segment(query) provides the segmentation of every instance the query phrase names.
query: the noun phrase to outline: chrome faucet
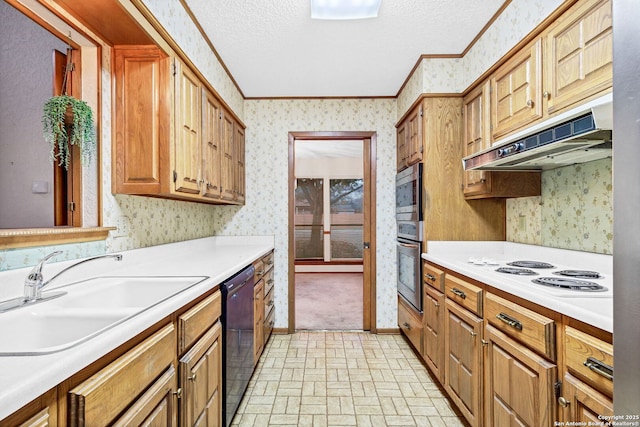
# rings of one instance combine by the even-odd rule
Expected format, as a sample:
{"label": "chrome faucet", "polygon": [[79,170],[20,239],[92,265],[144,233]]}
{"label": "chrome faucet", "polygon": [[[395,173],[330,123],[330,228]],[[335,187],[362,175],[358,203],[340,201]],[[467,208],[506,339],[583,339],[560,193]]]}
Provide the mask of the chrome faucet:
{"label": "chrome faucet", "polygon": [[42,273],[43,266],[48,260],[62,253],[62,251],[55,251],[42,258],[29,274],[25,280],[24,285],[24,297],[23,301],[26,303],[34,302],[42,299],[42,289],[51,283],[51,282],[64,273],[73,268],[90,261],[106,258],[112,258],[117,261],[122,261],[122,254],[107,254],[85,259],[69,266],[61,271],[45,282]]}

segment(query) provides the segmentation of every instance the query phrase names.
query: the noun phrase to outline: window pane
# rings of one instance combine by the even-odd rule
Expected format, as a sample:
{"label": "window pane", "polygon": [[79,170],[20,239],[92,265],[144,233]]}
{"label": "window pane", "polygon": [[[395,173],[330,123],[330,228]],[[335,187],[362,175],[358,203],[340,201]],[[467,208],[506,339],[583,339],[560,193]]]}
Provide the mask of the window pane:
{"label": "window pane", "polygon": [[298,178],[295,193],[295,223],[296,259],[323,258],[323,179]]}
{"label": "window pane", "polygon": [[331,259],[361,259],[363,255],[362,251],[363,245],[363,179],[330,179],[331,227]]}

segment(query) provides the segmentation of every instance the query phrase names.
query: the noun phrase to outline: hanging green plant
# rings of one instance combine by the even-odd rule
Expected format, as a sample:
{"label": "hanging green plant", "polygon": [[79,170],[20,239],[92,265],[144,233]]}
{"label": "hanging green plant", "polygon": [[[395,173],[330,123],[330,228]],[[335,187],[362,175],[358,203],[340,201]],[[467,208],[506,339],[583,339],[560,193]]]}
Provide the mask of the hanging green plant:
{"label": "hanging green plant", "polygon": [[[86,102],[67,95],[59,95],[51,98],[44,104],[42,121],[45,140],[50,144],[50,157],[52,161],[57,161],[58,164],[68,170],[70,158],[71,146],[76,145],[80,148],[81,158],[81,163],[86,164],[94,157],[96,149],[96,136],[92,110]],[[69,120],[64,116],[70,116]]]}

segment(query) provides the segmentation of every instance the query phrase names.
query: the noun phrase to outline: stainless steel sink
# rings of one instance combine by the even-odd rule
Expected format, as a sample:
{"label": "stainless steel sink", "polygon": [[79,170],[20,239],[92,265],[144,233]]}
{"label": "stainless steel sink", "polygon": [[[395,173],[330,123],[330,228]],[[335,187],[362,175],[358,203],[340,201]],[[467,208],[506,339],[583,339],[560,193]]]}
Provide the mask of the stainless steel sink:
{"label": "stainless steel sink", "polygon": [[144,276],[140,277],[98,277],[59,287],[55,291],[64,290],[66,295],[36,304],[26,304],[20,308],[0,314],[0,356],[31,355],[51,353],[69,348],[94,337],[200,282],[207,278],[203,276],[165,276],[161,277]]}

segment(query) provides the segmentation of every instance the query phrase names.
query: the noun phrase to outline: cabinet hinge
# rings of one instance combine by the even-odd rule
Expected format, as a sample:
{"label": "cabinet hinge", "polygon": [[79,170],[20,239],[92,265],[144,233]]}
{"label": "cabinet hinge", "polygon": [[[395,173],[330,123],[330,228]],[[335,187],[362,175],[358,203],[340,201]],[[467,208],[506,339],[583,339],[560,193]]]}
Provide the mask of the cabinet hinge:
{"label": "cabinet hinge", "polygon": [[67,210],[73,212],[75,211],[76,206],[75,202],[68,202],[67,205]]}
{"label": "cabinet hinge", "polygon": [[174,59],[174,62],[172,64],[172,74],[174,77],[177,73],[177,67]]}
{"label": "cabinet hinge", "polygon": [[173,181],[174,183],[177,182],[178,175],[176,171],[174,169],[173,174]]}
{"label": "cabinet hinge", "polygon": [[559,380],[554,383],[554,394],[556,399],[557,399],[561,396],[562,381]]}

